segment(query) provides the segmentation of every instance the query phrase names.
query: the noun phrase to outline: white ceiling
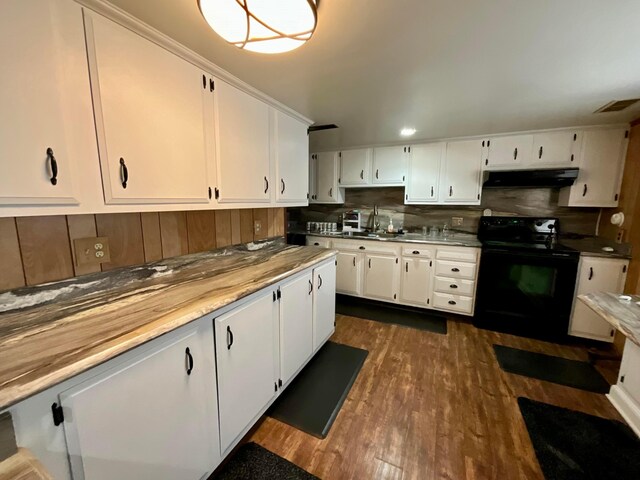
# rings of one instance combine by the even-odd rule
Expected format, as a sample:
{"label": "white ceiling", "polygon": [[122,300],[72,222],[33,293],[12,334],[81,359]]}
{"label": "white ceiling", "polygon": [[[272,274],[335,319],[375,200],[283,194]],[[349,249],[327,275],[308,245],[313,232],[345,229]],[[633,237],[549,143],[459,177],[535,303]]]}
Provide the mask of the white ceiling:
{"label": "white ceiling", "polygon": [[255,87],[319,123],[337,123],[341,129],[311,135],[312,148],[324,149],[362,145],[403,142],[398,132],[404,126],[418,129],[411,142],[418,140],[579,125],[625,122],[640,117],[639,104],[621,113],[595,114],[591,112],[612,100],[640,97],[640,0],[321,0],[318,27],[312,39],[297,51],[271,56],[242,51],[218,38],[201,16],[196,0],[110,0],[114,4],[175,39]]}

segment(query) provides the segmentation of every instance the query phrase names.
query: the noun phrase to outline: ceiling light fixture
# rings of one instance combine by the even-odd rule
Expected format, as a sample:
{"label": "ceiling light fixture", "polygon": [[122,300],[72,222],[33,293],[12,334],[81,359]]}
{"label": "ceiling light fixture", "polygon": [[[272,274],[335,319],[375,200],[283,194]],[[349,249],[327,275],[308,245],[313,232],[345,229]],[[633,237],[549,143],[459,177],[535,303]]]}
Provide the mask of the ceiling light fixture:
{"label": "ceiling light fixture", "polygon": [[317,25],[317,0],[198,0],[199,7],[203,16],[211,28],[228,42],[242,49],[263,53],[281,53],[296,49],[310,39]]}
{"label": "ceiling light fixture", "polygon": [[414,135],[416,133],[416,129],[414,128],[404,128],[400,131],[400,135],[406,137]]}

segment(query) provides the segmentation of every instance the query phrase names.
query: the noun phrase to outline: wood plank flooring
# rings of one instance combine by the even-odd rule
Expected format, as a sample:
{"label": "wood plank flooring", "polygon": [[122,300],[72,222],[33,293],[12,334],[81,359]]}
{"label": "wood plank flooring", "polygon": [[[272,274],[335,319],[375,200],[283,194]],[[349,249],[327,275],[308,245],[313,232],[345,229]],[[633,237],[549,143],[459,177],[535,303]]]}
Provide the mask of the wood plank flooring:
{"label": "wood plank flooring", "polygon": [[[587,360],[586,347],[565,346],[477,329],[465,321],[449,320],[447,336],[338,315],[336,332],[331,340],[369,350],[369,356],[327,438],[320,440],[268,417],[253,433],[252,440],[325,480],[342,479],[399,479],[405,480],[452,479],[513,479],[544,480],[516,401],[521,396],[596,415],[622,420],[605,396],[510,374],[501,371],[491,346],[495,343],[580,360]],[[618,365],[609,363],[606,369],[599,367],[609,382],[616,381]]]}

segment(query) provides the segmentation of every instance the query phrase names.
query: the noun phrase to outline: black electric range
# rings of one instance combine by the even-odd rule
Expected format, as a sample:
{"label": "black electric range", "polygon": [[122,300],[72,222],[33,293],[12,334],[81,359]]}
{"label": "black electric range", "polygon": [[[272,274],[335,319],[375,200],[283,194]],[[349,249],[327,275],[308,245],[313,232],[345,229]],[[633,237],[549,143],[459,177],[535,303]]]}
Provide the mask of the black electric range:
{"label": "black electric range", "polygon": [[561,224],[557,218],[539,217],[483,217],[480,221],[478,237],[482,244],[482,250],[474,322],[477,326],[527,336],[554,339],[566,339],[573,301],[580,252],[557,242]]}

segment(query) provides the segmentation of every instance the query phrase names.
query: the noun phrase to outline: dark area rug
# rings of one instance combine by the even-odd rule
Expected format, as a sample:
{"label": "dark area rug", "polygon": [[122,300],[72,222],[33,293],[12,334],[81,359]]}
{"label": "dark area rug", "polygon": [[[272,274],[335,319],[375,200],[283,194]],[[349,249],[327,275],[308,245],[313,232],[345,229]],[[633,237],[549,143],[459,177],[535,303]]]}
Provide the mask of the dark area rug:
{"label": "dark area rug", "polygon": [[336,295],[336,313],[339,314],[418,329],[440,334],[447,334],[447,322],[446,317],[423,310],[415,308],[390,305],[383,302],[379,302],[342,295]]}
{"label": "dark area rug", "polygon": [[520,397],[518,403],[539,463],[546,480],[640,480],[640,441],[629,427],[620,422],[562,408]]}
{"label": "dark area rug", "polygon": [[576,388],[598,393],[608,393],[610,388],[609,384],[595,368],[589,363],[517,349],[500,345],[493,345],[500,366],[504,371],[528,377]]}
{"label": "dark area rug", "polygon": [[255,443],[251,442],[240,447],[228,462],[218,471],[207,480],[319,480],[319,478],[309,473],[285,459],[267,450]]}
{"label": "dark area rug", "polygon": [[328,433],[358,374],[368,354],[366,350],[328,341],[286,389],[266,414],[318,438],[325,438]]}

